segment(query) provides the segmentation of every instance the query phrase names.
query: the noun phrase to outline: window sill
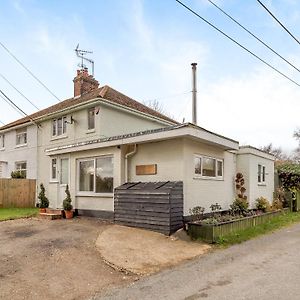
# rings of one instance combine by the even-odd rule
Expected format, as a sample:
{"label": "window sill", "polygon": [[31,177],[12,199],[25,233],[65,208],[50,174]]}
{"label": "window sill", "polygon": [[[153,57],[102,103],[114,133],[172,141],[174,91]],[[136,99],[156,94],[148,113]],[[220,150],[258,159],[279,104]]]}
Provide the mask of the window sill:
{"label": "window sill", "polygon": [[55,184],[53,183],[57,184],[60,182],[57,180],[53,180],[55,179],[49,181],[50,184]]}
{"label": "window sill", "polygon": [[27,142],[26,144],[20,144],[15,146],[15,148],[19,148],[26,147],[27,146]]}
{"label": "window sill", "polygon": [[85,192],[77,192],[76,196],[79,197],[94,197],[109,198],[113,198],[113,193],[101,193]]}
{"label": "window sill", "polygon": [[69,137],[66,135],[61,135],[59,136],[53,136],[50,140],[50,141],[54,141],[62,139],[65,139]]}
{"label": "window sill", "polygon": [[220,181],[224,181],[224,178],[222,177],[212,177],[198,176],[194,176],[193,179],[196,180],[205,180]]}
{"label": "window sill", "polygon": [[258,183],[258,186],[267,186],[266,183]]}
{"label": "window sill", "polygon": [[0,148],[0,151],[5,151],[5,150],[4,146],[3,148]]}
{"label": "window sill", "polygon": [[86,135],[87,134],[95,133],[96,132],[95,129],[89,129],[86,131]]}

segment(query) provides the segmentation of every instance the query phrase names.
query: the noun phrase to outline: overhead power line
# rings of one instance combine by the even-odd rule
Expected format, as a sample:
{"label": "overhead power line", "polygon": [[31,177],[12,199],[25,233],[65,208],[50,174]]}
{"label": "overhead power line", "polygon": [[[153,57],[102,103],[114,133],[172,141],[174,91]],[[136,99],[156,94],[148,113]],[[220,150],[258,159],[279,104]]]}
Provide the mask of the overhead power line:
{"label": "overhead power line", "polygon": [[235,23],[243,29],[258,41],[262,44],[288,64],[300,73],[300,69],[298,68],[285,58],[276,51],[262,40],[249,30],[239,22],[231,16],[211,0],[207,0],[220,11],[233,21]]}
{"label": "overhead power line", "polygon": [[37,109],[39,110],[39,108],[31,101],[20,91],[2,74],[0,72],[0,76],[16,91],[27,101],[33,106]]}
{"label": "overhead power line", "polygon": [[281,21],[280,22],[273,13],[259,0],[256,1],[273,17],[271,18],[274,18],[285,31],[300,45],[300,41],[285,27]]}
{"label": "overhead power line", "polygon": [[279,74],[290,81],[296,85],[300,87],[300,84],[295,81],[276,68],[266,61],[244,46],[231,37],[220,29],[204,18],[197,13],[189,7],[182,2],[178,0],[174,0],[177,2],[186,9],[199,18],[207,24],[213,28],[227,38],[237,45],[250,54],[260,61]]}
{"label": "overhead power line", "polygon": [[0,44],[5,51],[12,57],[14,58],[14,60],[18,62],[33,78],[41,85],[54,97],[60,102],[60,100],[45,84],[35,75],[31,72],[29,68],[24,65],[7,47],[1,42],[0,43]]}
{"label": "overhead power line", "polygon": [[0,122],[3,126],[4,125],[6,124],[4,122],[0,120]]}
{"label": "overhead power line", "polygon": [[25,112],[16,104],[1,90],[0,91],[0,97],[7,103],[15,110],[20,114],[23,116],[28,116],[26,112]]}

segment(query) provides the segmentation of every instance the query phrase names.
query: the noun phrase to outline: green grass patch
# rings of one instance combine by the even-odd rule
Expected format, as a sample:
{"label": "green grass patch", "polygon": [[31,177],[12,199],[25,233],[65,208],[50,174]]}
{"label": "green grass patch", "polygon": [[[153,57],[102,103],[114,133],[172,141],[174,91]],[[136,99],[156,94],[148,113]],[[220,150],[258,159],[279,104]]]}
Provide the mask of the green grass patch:
{"label": "green grass patch", "polygon": [[38,209],[36,208],[0,208],[0,221],[11,220],[21,218],[25,218],[35,216],[38,214]]}
{"label": "green grass patch", "polygon": [[286,213],[276,216],[267,222],[250,228],[238,231],[237,232],[220,237],[217,241],[216,244],[220,246],[228,246],[240,243],[253,238],[273,231],[300,221],[300,212],[286,212]]}

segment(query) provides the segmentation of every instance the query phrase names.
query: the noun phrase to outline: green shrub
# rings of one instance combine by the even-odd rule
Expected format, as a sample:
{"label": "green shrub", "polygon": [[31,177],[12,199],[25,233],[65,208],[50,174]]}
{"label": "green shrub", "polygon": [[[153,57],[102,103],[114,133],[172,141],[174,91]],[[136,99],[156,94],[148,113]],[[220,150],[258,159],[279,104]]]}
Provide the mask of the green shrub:
{"label": "green shrub", "polygon": [[232,214],[243,214],[243,215],[247,214],[249,206],[247,199],[243,198],[236,198],[230,206],[230,207]]}
{"label": "green shrub", "polygon": [[70,193],[68,185],[66,187],[65,194],[66,192],[66,197],[63,201],[63,209],[67,211],[71,211],[73,207],[71,203],[72,202]]}
{"label": "green shrub", "polygon": [[45,194],[45,189],[42,183],[40,185],[40,191],[38,196],[39,202],[39,208],[48,208],[49,206],[49,201]]}
{"label": "green shrub", "polygon": [[25,172],[23,171],[12,171],[11,174],[11,178],[16,179],[25,179],[26,177]]}
{"label": "green shrub", "polygon": [[255,204],[257,209],[260,210],[264,211],[262,212],[267,212],[271,210],[271,207],[269,202],[266,198],[262,197],[258,197],[260,198],[256,199],[256,204]]}
{"label": "green shrub", "polygon": [[205,208],[200,206],[196,206],[191,209],[189,209],[189,212],[191,216],[193,221],[197,220],[201,220],[203,216],[205,209]]}

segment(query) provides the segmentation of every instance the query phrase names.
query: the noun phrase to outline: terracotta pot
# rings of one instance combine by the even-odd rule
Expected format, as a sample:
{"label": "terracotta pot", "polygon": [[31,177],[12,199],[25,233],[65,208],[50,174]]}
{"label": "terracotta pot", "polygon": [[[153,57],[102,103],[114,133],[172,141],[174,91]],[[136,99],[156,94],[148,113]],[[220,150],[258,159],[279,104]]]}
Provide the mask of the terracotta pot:
{"label": "terracotta pot", "polygon": [[46,213],[46,208],[39,208],[39,212],[42,213]]}
{"label": "terracotta pot", "polygon": [[66,211],[65,209],[64,213],[65,211],[65,215],[66,219],[70,219],[73,218],[73,211]]}

